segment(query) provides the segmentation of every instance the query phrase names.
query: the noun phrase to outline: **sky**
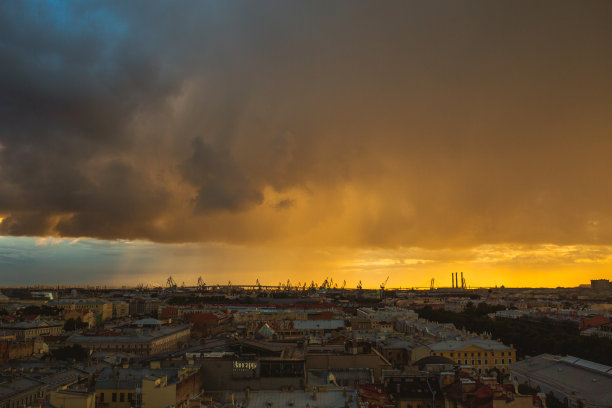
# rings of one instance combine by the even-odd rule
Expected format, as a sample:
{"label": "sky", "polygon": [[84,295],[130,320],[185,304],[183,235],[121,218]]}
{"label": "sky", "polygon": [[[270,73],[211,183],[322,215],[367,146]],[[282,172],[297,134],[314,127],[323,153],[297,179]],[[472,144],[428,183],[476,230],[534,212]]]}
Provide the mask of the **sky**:
{"label": "sky", "polygon": [[462,271],[471,286],[575,286],[595,278],[612,278],[612,24],[612,4],[608,1],[430,1],[312,1],[263,1],[257,2],[68,2],[50,1],[2,2],[0,6],[0,280],[6,285],[163,283],[170,274],[179,282],[236,283],[320,282],[327,277],[354,287],[359,280],[373,288],[388,277],[390,287],[429,286],[432,277],[438,286],[449,286],[451,272]]}

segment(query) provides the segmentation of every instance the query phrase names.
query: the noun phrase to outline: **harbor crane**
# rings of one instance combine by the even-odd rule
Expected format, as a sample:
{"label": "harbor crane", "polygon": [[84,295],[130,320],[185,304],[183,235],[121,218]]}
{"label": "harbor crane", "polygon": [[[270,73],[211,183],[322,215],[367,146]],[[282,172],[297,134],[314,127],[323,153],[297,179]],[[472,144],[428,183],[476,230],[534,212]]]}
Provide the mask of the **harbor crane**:
{"label": "harbor crane", "polygon": [[176,283],[172,277],[173,276],[169,276],[167,279],[166,284],[167,288],[172,289],[174,289],[173,290],[177,288],[177,284]]}
{"label": "harbor crane", "polygon": [[198,278],[196,287],[198,291],[203,291],[206,289],[206,285],[203,280],[201,276],[199,277]]}
{"label": "harbor crane", "polygon": [[381,289],[380,293],[380,297],[383,298],[385,288],[388,282],[389,278],[389,276],[387,276],[386,280],[382,283],[380,285],[380,289]]}

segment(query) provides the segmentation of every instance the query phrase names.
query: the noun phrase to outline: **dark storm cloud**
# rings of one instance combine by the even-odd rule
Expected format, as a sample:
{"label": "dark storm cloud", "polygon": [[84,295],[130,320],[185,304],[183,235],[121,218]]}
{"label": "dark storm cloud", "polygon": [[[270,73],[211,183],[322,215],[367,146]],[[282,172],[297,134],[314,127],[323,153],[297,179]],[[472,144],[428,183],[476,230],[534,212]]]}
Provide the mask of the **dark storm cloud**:
{"label": "dark storm cloud", "polygon": [[295,204],[295,200],[291,199],[284,199],[279,201],[273,206],[278,210],[285,210],[290,208],[294,206]]}
{"label": "dark storm cloud", "polygon": [[194,139],[194,154],[181,165],[180,169],[184,179],[196,187],[195,207],[197,211],[207,212],[221,210],[240,211],[259,204],[263,201],[263,195],[249,181],[233,161],[228,153],[215,151],[200,139]]}
{"label": "dark storm cloud", "polygon": [[273,241],[295,236],[312,243],[366,246],[466,246],[497,242],[612,243],[611,123],[612,91],[611,5],[607,2],[482,2],[464,3],[356,2],[338,3],[318,2],[196,3],[116,2],[105,3],[7,2],[0,5],[0,211],[2,234],[79,236],[177,241]]}

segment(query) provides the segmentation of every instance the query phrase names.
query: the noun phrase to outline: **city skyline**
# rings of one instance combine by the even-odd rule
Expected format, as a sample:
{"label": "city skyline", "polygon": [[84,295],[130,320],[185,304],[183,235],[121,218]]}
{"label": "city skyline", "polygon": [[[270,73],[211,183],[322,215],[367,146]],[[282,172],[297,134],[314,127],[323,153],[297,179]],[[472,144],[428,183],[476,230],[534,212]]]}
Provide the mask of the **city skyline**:
{"label": "city skyline", "polygon": [[450,273],[463,271],[470,286],[577,286],[599,278],[612,279],[612,121],[611,2],[449,2],[321,3],[249,2],[178,4],[148,2],[72,4],[48,1],[0,4],[0,277],[4,285],[163,283],[168,276],[193,285],[199,276],[210,283],[319,282],[332,275],[335,281],[377,287],[388,275],[391,287],[428,287],[433,277],[437,286],[450,286]]}

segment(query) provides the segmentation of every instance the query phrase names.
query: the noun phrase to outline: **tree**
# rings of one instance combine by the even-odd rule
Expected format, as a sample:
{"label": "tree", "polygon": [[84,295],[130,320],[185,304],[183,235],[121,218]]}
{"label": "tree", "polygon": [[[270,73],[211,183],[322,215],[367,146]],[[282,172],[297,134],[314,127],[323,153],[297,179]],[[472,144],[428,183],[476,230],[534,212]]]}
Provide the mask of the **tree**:
{"label": "tree", "polygon": [[87,350],[77,344],[78,345],[67,346],[51,351],[51,355],[56,359],[66,361],[71,360],[82,361],[87,359],[89,354]]}
{"label": "tree", "polygon": [[549,392],[546,396],[546,407],[549,408],[566,408],[564,404],[554,396],[552,392]]}
{"label": "tree", "polygon": [[538,392],[538,390],[528,385],[523,383],[518,385],[518,391],[520,394],[527,395],[536,395]]}
{"label": "tree", "polygon": [[89,327],[87,323],[84,323],[80,320],[71,318],[67,320],[66,319],[64,326],[64,330],[67,331],[74,331]]}

